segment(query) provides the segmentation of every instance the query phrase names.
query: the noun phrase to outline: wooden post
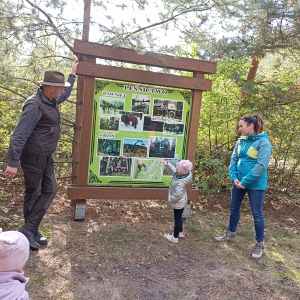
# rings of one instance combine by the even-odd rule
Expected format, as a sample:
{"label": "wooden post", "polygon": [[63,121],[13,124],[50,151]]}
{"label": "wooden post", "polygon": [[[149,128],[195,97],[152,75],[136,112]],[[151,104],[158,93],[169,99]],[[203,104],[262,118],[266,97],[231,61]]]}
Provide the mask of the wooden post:
{"label": "wooden post", "polygon": [[81,139],[79,155],[79,164],[77,182],[77,187],[87,187],[88,177],[89,159],[91,136],[91,132],[92,118],[94,98],[94,93],[95,77],[91,76],[86,76],[85,80],[84,89],[84,103],[82,115],[82,120]]}
{"label": "wooden post", "polygon": [[[189,129],[187,146],[186,155],[186,159],[190,160],[194,165],[195,160],[196,152],[197,137],[199,125],[200,111],[201,107],[202,95],[202,91],[200,90],[194,90],[193,93],[190,120]],[[194,77],[204,79],[204,73],[200,72],[194,72]]]}
{"label": "wooden post", "polygon": [[[94,97],[94,93],[95,77],[89,76],[85,76],[84,82],[83,93],[83,105],[81,113],[81,126],[80,135],[81,135],[79,147],[79,159],[77,175],[77,187],[86,187],[88,178],[89,155],[91,134],[91,127]],[[76,199],[76,208],[75,219],[85,219],[85,211],[86,199]],[[96,59],[89,57],[88,59],[95,62]]]}
{"label": "wooden post", "polygon": [[[74,136],[72,148],[72,184],[76,184],[77,180],[79,165],[79,151],[81,140],[82,113],[83,109],[83,100],[84,94],[83,96],[85,76],[78,76],[77,85],[77,95],[76,114],[76,118],[74,130]],[[83,29],[82,40],[87,42],[89,39],[90,18],[91,6],[91,0],[85,0],[84,5]],[[79,56],[79,60],[85,60],[85,57]],[[75,204],[79,204],[77,201],[77,199]],[[82,204],[82,200],[80,204],[83,205]]]}
{"label": "wooden post", "polygon": [[[197,139],[199,124],[201,106],[202,96],[202,91],[200,90],[194,90],[193,92],[191,110],[189,129],[187,146],[186,155],[186,159],[191,161],[194,166],[196,154]],[[200,72],[194,72],[194,77],[204,79],[204,73]],[[188,204],[190,203],[190,199],[188,199]],[[186,187],[191,189],[191,186]]]}

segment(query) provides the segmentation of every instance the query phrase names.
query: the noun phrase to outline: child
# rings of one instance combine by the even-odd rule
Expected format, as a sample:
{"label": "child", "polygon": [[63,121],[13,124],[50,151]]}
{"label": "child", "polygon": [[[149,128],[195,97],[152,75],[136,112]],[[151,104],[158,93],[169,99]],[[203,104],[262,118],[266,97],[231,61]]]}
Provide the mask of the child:
{"label": "child", "polygon": [[0,230],[0,300],[29,300],[29,295],[25,290],[25,286],[29,279],[30,278],[25,278],[22,270],[29,256],[29,251],[30,251],[28,239],[21,233],[17,231],[9,231],[3,232],[1,227]]}
{"label": "child", "polygon": [[168,166],[174,174],[169,189],[168,201],[174,210],[174,219],[175,223],[174,227],[174,231],[172,235],[167,235],[166,238],[170,241],[176,243],[179,241],[178,237],[183,238],[184,234],[182,230],[182,216],[184,208],[187,203],[187,199],[186,186],[191,184],[193,179],[191,172],[193,165],[189,160],[182,160],[176,163],[176,168],[171,164],[165,161],[160,161],[164,166]]}

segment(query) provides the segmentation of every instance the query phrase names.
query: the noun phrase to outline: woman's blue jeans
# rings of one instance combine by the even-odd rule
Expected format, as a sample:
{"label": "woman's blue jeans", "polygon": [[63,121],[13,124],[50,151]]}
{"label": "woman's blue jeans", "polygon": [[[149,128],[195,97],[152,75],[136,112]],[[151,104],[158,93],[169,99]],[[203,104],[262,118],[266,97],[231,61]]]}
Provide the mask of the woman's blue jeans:
{"label": "woman's blue jeans", "polygon": [[228,230],[232,232],[236,232],[236,230],[240,217],[240,210],[242,202],[246,193],[248,193],[249,200],[253,217],[254,219],[254,223],[256,234],[256,240],[260,242],[264,240],[264,234],[265,222],[262,210],[265,191],[263,190],[238,189],[234,184],[232,188],[230,207],[230,211],[231,210]]}

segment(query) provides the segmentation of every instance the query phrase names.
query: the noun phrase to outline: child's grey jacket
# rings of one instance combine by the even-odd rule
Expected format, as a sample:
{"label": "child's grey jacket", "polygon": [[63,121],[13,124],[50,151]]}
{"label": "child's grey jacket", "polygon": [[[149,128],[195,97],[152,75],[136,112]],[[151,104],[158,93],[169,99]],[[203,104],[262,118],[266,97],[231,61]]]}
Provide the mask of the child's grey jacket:
{"label": "child's grey jacket", "polygon": [[174,175],[176,172],[176,168],[171,164],[169,162],[167,166],[171,169],[172,173],[173,171],[173,178],[169,187],[168,201],[172,208],[177,209],[182,209],[187,203],[187,199],[188,201],[186,190],[186,186],[192,184],[193,179],[192,176],[191,172],[189,172],[188,176],[183,178],[178,178]]}

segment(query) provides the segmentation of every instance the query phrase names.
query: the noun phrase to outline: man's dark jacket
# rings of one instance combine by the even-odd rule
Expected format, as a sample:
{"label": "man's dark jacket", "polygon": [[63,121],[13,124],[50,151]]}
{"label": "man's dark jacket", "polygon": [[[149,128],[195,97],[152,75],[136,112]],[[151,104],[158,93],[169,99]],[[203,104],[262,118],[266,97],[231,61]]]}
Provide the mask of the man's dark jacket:
{"label": "man's dark jacket", "polygon": [[51,100],[44,95],[42,91],[42,87],[38,88],[37,92],[28,99],[25,104],[17,125],[10,139],[10,145],[8,151],[8,158],[9,162],[8,165],[12,167],[18,167],[21,153],[44,155],[49,155],[55,152],[56,149],[60,131],[60,115],[58,105],[66,100],[70,94],[76,77],[70,74],[67,81],[72,85],[69,87],[65,87],[63,92],[60,96],[58,100]]}

